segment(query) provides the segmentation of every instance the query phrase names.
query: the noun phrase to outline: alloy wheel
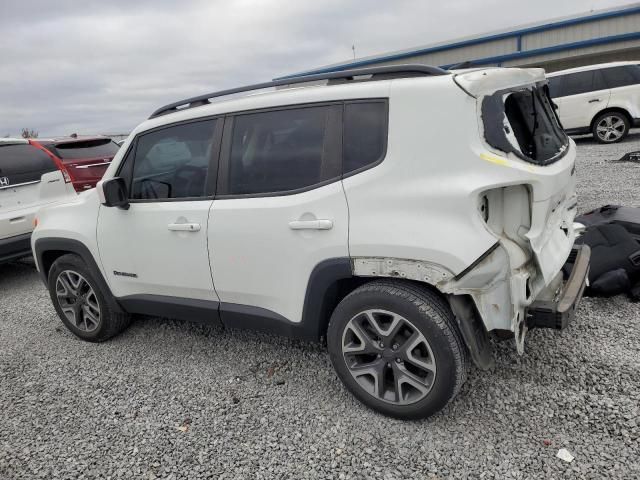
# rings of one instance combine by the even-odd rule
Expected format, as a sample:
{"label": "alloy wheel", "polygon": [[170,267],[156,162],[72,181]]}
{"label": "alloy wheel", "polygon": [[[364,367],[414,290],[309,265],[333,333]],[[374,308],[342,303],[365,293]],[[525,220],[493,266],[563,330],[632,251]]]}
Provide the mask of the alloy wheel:
{"label": "alloy wheel", "polygon": [[626,126],[624,121],[620,116],[611,114],[604,117],[599,121],[596,127],[596,133],[601,140],[605,142],[614,142],[619,139],[625,134]]}
{"label": "alloy wheel", "polygon": [[99,326],[101,313],[98,299],[93,288],[85,278],[78,273],[71,270],[65,270],[59,274],[56,283],[56,293],[59,305],[64,314],[71,324],[83,331],[88,333],[93,331]]}
{"label": "alloy wheel", "polygon": [[407,405],[420,401],[429,393],[434,383],[436,372],[436,364],[432,349],[425,337],[414,324],[400,315],[384,310],[372,309],[356,314],[347,324],[342,335],[342,352],[347,367],[353,377],[364,390],[379,400],[398,405]]}

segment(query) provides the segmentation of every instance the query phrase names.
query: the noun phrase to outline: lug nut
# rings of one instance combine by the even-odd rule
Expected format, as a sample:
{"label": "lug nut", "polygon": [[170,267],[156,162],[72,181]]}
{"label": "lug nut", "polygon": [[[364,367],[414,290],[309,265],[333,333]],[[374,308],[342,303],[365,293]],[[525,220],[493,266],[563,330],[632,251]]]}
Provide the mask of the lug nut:
{"label": "lug nut", "polygon": [[384,346],[383,342],[379,342],[379,345],[378,343],[379,348],[384,348]]}
{"label": "lug nut", "polygon": [[396,358],[396,362],[398,363],[402,363],[402,359],[400,358]]}
{"label": "lug nut", "polygon": [[398,344],[394,344],[392,348],[394,349],[392,350],[396,350],[400,347],[399,346]]}

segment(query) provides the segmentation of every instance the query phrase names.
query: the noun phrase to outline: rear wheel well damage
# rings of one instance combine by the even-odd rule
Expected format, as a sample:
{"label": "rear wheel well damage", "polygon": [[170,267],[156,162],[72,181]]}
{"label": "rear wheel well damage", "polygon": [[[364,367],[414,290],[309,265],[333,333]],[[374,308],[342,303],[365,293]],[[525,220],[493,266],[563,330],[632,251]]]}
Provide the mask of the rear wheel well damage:
{"label": "rear wheel well damage", "polygon": [[[375,280],[380,277],[391,278],[397,283],[416,284],[429,289],[448,302],[455,317],[457,326],[473,361],[477,367],[486,370],[494,366],[494,358],[488,332],[479,313],[474,300],[470,294],[445,293],[446,286],[456,281],[456,277],[444,267],[428,262],[403,259],[381,258],[358,258],[352,260],[354,273],[360,279],[360,284]],[[497,248],[493,247],[480,260],[481,260]]]}

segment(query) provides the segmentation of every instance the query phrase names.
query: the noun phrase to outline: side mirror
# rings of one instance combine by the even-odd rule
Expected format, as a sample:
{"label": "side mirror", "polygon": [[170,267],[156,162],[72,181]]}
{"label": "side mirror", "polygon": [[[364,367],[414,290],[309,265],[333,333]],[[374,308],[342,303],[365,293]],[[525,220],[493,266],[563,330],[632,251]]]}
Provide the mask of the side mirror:
{"label": "side mirror", "polygon": [[130,205],[128,199],[127,187],[123,178],[119,177],[113,178],[101,181],[97,185],[101,203],[108,207],[117,207],[128,211]]}

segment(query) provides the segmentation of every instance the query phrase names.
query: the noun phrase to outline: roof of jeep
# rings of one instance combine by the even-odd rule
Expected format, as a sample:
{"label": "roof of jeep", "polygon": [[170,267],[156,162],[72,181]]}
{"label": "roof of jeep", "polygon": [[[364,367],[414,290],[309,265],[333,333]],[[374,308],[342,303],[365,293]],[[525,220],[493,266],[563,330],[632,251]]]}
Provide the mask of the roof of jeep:
{"label": "roof of jeep", "polygon": [[182,109],[148,119],[137,126],[133,133],[162,125],[209,116],[282,106],[336,101],[354,99],[388,97],[391,83],[396,80],[412,80],[428,82],[437,82],[440,78],[451,79],[453,75],[444,75],[429,77],[413,77],[409,79],[392,79],[347,83],[331,84],[305,83],[288,87],[254,90],[240,94],[221,97],[211,99],[210,103],[189,108]]}
{"label": "roof of jeep", "polygon": [[552,77],[571,73],[575,73],[605,68],[622,66],[631,65],[640,65],[640,60],[636,61],[621,61],[589,65],[585,66],[578,67],[547,73],[547,77]]}

